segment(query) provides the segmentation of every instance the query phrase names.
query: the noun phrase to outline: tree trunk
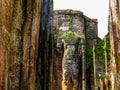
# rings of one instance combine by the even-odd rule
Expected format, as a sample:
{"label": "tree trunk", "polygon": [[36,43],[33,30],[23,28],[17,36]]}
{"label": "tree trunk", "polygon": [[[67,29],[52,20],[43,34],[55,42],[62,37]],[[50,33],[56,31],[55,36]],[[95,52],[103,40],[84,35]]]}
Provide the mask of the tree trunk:
{"label": "tree trunk", "polygon": [[96,90],[96,61],[95,50],[95,46],[93,46],[93,51],[92,49],[93,53],[93,66],[94,78],[94,90]]}
{"label": "tree trunk", "polygon": [[110,16],[111,20],[110,21],[111,27],[110,31],[111,41],[111,51],[112,49],[111,54],[112,52],[111,56],[112,54],[112,59],[115,59],[116,64],[116,68],[117,72],[115,75],[116,75],[116,79],[117,85],[116,83],[117,87],[117,90],[120,90],[120,1],[118,0],[110,0]]}
{"label": "tree trunk", "polygon": [[[51,32],[51,18],[50,20],[52,13],[52,0],[47,1],[45,2],[41,0],[1,0],[0,3],[0,52],[0,90],[35,90],[39,88],[36,88],[42,84],[40,83],[36,83],[38,79],[35,78],[44,76],[38,73],[41,68],[41,64],[38,64],[38,62],[41,62],[45,64],[45,70],[43,71],[46,79],[49,83],[50,76],[46,76],[48,75],[47,70],[49,71],[51,57],[49,61],[47,57],[50,57],[52,52],[49,47],[51,46],[50,34]],[[44,53],[44,60],[40,59],[43,56],[39,55],[40,51]],[[42,22],[41,18],[44,18],[45,14],[46,16],[44,20],[46,26],[42,24],[43,20]],[[45,81],[44,86],[44,88],[47,87],[47,81]],[[42,32],[46,32],[46,36],[42,35],[44,33]],[[43,41],[42,39],[45,39],[47,36],[47,40]],[[45,42],[45,47],[41,47]],[[44,90],[49,90],[47,89],[41,89]],[[42,6],[46,6],[44,7],[42,9]],[[44,52],[42,51],[44,48]],[[45,28],[45,30],[42,29]],[[42,44],[41,41],[39,41],[42,40]]]}

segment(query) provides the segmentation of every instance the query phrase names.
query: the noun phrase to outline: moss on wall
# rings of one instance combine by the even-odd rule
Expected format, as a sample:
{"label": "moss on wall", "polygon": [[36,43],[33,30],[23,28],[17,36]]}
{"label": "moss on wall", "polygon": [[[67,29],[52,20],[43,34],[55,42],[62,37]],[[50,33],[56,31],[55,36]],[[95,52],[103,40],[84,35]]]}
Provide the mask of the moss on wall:
{"label": "moss on wall", "polygon": [[[91,74],[92,70],[92,46],[96,44],[97,42],[97,37],[98,39],[97,32],[97,20],[94,20],[85,16],[84,14],[83,16],[83,13],[79,11],[78,13],[78,11],[70,10],[58,10],[54,11],[54,17],[53,21],[54,27],[53,31],[54,31],[56,35],[56,32],[58,32],[57,34],[58,38],[57,39],[57,43],[58,47],[61,47],[63,42],[62,43],[62,38],[67,46],[68,42],[70,44],[80,44],[79,40],[78,41],[79,43],[76,43],[76,42],[79,36],[80,40],[81,38],[85,39],[83,44],[85,45],[85,61],[86,71],[85,76],[86,80],[85,83],[86,81],[87,90],[93,89],[91,87],[92,82],[91,80],[93,79],[88,78],[92,76]],[[62,27],[63,27],[63,26],[67,28],[69,27],[69,30],[58,30],[60,29],[56,30],[56,27]],[[59,22],[63,24],[58,24],[57,23],[57,22],[61,21]],[[67,23],[69,23],[69,25],[64,25]]]}

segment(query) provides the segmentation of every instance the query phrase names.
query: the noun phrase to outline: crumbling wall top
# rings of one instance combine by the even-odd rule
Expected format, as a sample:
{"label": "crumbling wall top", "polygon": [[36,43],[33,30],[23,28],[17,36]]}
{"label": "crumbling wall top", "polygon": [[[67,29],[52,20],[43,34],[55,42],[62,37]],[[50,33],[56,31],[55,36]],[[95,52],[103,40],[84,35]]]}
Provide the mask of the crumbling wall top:
{"label": "crumbling wall top", "polygon": [[59,14],[83,14],[83,12],[76,10],[68,9],[64,9],[66,10],[55,10],[54,13]]}
{"label": "crumbling wall top", "polygon": [[91,21],[97,23],[98,23],[98,19],[92,18],[90,18],[84,15],[84,17],[87,21]]}

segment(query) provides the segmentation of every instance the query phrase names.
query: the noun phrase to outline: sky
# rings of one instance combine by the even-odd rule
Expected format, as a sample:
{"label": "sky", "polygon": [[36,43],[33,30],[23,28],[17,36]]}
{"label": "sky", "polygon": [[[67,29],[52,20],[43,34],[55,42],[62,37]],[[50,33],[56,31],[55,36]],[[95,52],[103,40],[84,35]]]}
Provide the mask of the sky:
{"label": "sky", "polygon": [[109,5],[109,0],[54,0],[54,10],[63,9],[68,9],[79,10],[83,12],[84,14],[85,15],[91,18],[95,18],[98,19],[98,35],[101,39],[102,38],[107,34],[108,30],[108,21]]}

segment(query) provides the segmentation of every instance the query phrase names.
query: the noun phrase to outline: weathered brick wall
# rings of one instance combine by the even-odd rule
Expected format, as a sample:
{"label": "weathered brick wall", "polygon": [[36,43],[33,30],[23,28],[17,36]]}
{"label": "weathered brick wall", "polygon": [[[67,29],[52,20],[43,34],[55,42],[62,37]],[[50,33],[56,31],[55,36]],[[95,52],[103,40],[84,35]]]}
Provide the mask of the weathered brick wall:
{"label": "weathered brick wall", "polygon": [[[86,50],[85,49],[86,57],[86,90],[90,90],[88,89],[94,90],[94,84],[93,69],[93,56],[92,49],[93,45],[97,44],[98,35],[97,32],[97,20],[95,19],[91,19],[85,16],[85,21],[84,19],[85,27],[84,25],[85,31],[85,36]],[[92,78],[89,78],[90,77]]]}
{"label": "weathered brick wall", "polygon": [[[98,36],[97,31],[98,33],[97,28],[97,20],[95,19],[91,19],[85,16],[82,12],[78,11],[68,10],[56,10],[55,12],[54,10],[53,19],[53,33],[56,35],[54,35],[56,39],[56,43],[57,42],[57,38],[61,37],[63,34],[69,32],[70,30],[76,32],[80,37],[85,39],[85,43],[84,41],[86,48],[86,53],[85,51],[86,55],[86,77],[87,81],[86,79],[87,84],[86,82],[87,87],[86,87],[88,90],[93,89],[90,84],[92,84],[93,86],[92,79],[89,78],[92,77],[93,79],[92,71],[91,73],[92,63],[92,46],[96,44],[97,42]],[[59,78],[63,78],[61,77],[56,77]],[[60,61],[62,61],[61,59]]]}
{"label": "weathered brick wall", "polygon": [[63,33],[70,31],[68,30],[73,30],[74,31],[81,36],[83,36],[84,39],[84,17],[83,13],[79,11],[65,10],[56,10],[55,12],[54,10],[53,21],[53,31],[56,35],[58,31],[59,32],[59,36],[63,35]]}
{"label": "weathered brick wall", "polygon": [[86,39],[87,39],[89,44],[91,47],[97,43],[98,36],[97,23],[97,19],[91,19],[85,16],[85,17],[84,21],[85,19],[84,25],[85,23],[84,29],[85,27],[85,33],[86,31],[85,36],[86,34]]}
{"label": "weathered brick wall", "polygon": [[56,36],[58,33],[58,37],[59,36],[63,35],[63,33],[68,32],[70,30],[74,31],[78,34],[83,38],[89,39],[90,41],[89,40],[90,46],[91,46],[97,43],[98,34],[97,27],[97,19],[91,19],[86,16],[81,12],[80,11],[66,10],[56,10],[55,12],[54,10],[53,19],[53,32]]}

